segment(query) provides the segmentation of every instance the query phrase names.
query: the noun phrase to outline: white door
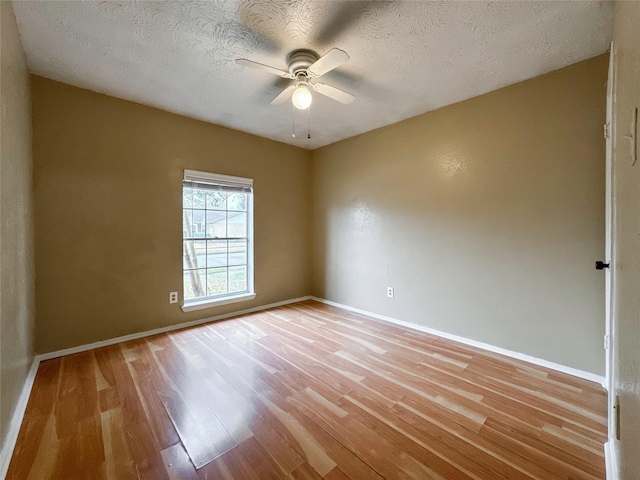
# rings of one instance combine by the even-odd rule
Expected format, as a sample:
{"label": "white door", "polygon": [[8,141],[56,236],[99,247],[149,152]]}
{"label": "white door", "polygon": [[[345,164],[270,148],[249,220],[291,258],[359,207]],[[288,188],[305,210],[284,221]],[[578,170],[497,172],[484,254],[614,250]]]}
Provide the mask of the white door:
{"label": "white door", "polygon": [[609,394],[608,410],[609,422],[609,437],[614,439],[616,425],[614,407],[615,396],[614,379],[614,342],[612,337],[614,333],[613,324],[613,304],[612,300],[613,278],[611,271],[614,267],[612,241],[613,222],[615,213],[613,209],[613,165],[612,161],[613,145],[612,119],[614,88],[614,51],[612,42],[610,53],[610,59],[607,86],[606,119],[605,131],[606,143],[606,180],[605,229],[605,254],[604,263],[609,264],[609,268],[604,268],[605,282],[605,331],[606,365],[606,384]]}

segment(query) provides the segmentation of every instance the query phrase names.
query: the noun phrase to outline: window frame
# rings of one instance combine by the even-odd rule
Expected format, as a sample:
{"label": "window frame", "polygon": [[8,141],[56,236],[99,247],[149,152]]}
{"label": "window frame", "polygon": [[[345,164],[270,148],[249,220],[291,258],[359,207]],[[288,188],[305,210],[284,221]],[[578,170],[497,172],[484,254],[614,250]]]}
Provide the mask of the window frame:
{"label": "window frame", "polygon": [[[226,187],[249,189],[246,209],[247,217],[246,256],[246,272],[247,290],[239,293],[232,293],[195,299],[185,300],[185,293],[184,273],[189,270],[182,265],[182,302],[181,307],[184,312],[188,312],[238,302],[250,300],[256,297],[254,286],[254,239],[253,216],[253,179],[185,169],[183,178],[182,191],[182,215],[184,219],[184,191],[186,182],[210,184]],[[183,227],[182,246],[182,256],[184,257],[185,240]],[[229,266],[227,261],[227,276],[229,271]],[[228,232],[225,240],[229,241]],[[208,240],[205,236],[202,240]],[[227,215],[229,211],[225,208]]]}

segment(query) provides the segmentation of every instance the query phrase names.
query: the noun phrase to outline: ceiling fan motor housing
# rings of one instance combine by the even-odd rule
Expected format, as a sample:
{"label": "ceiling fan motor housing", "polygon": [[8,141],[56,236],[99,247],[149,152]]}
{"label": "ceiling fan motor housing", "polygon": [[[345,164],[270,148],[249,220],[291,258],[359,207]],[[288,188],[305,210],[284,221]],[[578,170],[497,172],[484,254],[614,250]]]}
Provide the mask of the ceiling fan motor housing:
{"label": "ceiling fan motor housing", "polygon": [[295,76],[302,74],[307,75],[306,69],[318,60],[318,56],[314,51],[303,49],[293,51],[288,55],[287,59],[289,67],[289,73]]}

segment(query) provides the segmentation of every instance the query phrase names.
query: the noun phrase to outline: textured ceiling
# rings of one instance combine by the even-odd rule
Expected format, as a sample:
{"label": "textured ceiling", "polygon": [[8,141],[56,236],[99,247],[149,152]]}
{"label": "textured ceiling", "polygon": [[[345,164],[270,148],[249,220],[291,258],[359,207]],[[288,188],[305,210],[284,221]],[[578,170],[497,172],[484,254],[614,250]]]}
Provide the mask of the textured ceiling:
{"label": "textured ceiling", "polygon": [[[30,1],[14,1],[14,8],[31,72],[48,78],[310,149],[328,144],[595,56],[607,50],[611,26],[611,3],[591,1],[507,1],[391,2],[287,0],[139,1]],[[303,135],[291,138],[292,110],[290,102],[275,107],[268,104],[289,82],[261,71],[235,65],[234,59],[243,57],[286,70],[286,55],[295,48],[309,48],[322,55],[333,47],[346,50],[352,59],[320,80],[357,95],[353,104],[346,106],[316,94],[310,113],[311,140],[306,139],[307,112],[296,112],[296,130]]]}

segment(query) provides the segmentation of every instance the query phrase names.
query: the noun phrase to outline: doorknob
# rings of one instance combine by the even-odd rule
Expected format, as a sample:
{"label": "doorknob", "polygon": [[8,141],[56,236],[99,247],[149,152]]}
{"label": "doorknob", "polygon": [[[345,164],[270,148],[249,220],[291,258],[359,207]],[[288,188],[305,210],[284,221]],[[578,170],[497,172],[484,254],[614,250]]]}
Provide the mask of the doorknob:
{"label": "doorknob", "polygon": [[604,263],[601,261],[596,261],[595,264],[595,268],[598,270],[602,270],[606,268],[609,268],[610,264],[608,263]]}

